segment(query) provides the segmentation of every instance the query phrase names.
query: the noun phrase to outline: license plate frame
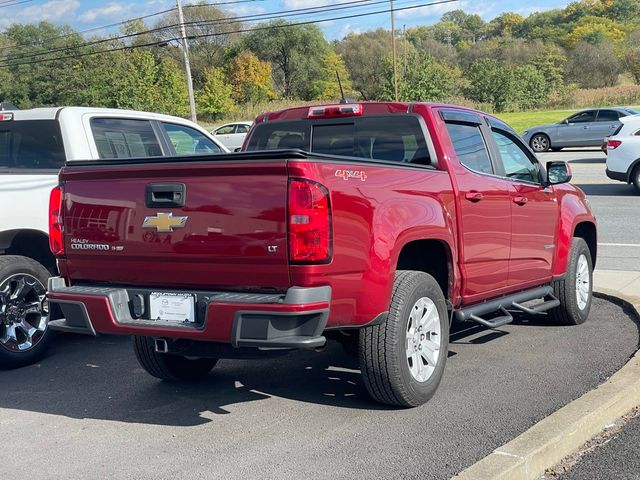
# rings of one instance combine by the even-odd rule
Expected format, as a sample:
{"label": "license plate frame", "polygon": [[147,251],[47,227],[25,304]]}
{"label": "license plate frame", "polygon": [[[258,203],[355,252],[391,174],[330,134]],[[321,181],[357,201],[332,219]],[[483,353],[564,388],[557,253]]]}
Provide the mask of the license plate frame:
{"label": "license plate frame", "polygon": [[156,291],[152,292],[148,295],[149,307],[149,319],[154,321],[171,324],[195,324],[197,320],[195,307],[196,303],[196,299],[195,295],[191,293],[179,292]]}

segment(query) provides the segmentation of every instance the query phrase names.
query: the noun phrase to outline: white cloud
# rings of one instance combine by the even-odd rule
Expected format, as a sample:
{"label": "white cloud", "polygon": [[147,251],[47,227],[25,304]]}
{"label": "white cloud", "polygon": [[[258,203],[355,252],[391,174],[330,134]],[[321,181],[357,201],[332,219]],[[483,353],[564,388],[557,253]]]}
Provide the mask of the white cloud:
{"label": "white cloud", "polygon": [[337,38],[342,38],[346,37],[349,33],[359,34],[363,32],[362,31],[361,26],[352,24],[351,23],[347,23],[342,26],[340,30],[339,37]]}
{"label": "white cloud", "polygon": [[42,4],[35,5],[20,9],[8,19],[10,23],[35,23],[41,21],[48,21],[55,22],[59,20],[65,19],[76,12],[79,7],[81,2],[78,0],[50,0]]}
{"label": "white cloud", "polygon": [[130,6],[129,5],[125,6],[121,4],[117,3],[110,3],[108,5],[96,8],[91,9],[84,12],[78,16],[78,21],[85,23],[91,23],[98,19],[109,18],[122,13],[125,11],[129,10]]}
{"label": "white cloud", "polygon": [[333,5],[342,3],[348,0],[283,0],[283,6],[287,9],[292,9],[311,8],[316,7]]}
{"label": "white cloud", "polygon": [[220,6],[225,10],[227,14],[237,16],[255,15],[265,13],[266,9],[262,7],[253,5],[240,5],[236,6],[233,6],[230,8],[225,9],[225,6]]}
{"label": "white cloud", "polygon": [[462,10],[468,14],[476,14],[488,20],[494,17],[497,11],[501,9],[500,5],[495,2],[481,2],[465,0],[460,1],[426,6],[398,11],[396,15],[400,19],[418,19],[416,18],[439,20],[444,13],[455,10]]}

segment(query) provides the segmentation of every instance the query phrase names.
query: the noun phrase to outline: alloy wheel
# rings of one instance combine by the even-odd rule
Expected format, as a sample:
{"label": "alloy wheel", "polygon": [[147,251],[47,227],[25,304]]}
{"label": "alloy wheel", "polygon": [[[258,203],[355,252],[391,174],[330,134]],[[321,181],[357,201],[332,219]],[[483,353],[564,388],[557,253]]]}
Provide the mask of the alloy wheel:
{"label": "alloy wheel", "polygon": [[406,355],[408,367],[413,378],[419,382],[425,382],[432,376],[437,364],[442,343],[439,314],[434,302],[428,297],[419,298],[412,308],[407,325],[406,336]]}
{"label": "alloy wheel", "polygon": [[578,259],[576,271],[576,295],[577,305],[580,310],[584,310],[588,303],[589,297],[591,293],[589,267],[587,259],[585,255],[582,253]]}
{"label": "alloy wheel", "polygon": [[0,284],[0,347],[13,352],[23,352],[31,349],[37,345],[43,337],[48,325],[46,298],[46,288],[37,278],[28,274],[17,274],[9,277]]}

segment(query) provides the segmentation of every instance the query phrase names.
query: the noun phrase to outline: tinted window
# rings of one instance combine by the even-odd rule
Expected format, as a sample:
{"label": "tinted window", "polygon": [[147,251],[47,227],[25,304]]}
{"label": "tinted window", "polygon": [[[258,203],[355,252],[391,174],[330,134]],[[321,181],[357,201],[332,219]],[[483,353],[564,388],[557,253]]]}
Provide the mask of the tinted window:
{"label": "tinted window", "polygon": [[597,121],[618,121],[618,120],[621,115],[619,112],[612,110],[600,110],[598,113],[597,117]]}
{"label": "tinted window", "polygon": [[523,148],[515,142],[515,141],[510,135],[493,130],[493,136],[496,142],[505,171],[506,177],[525,181],[539,183],[539,179],[537,167],[525,152]]}
{"label": "tinted window", "polygon": [[114,118],[92,118],[91,127],[99,154],[100,159],[125,158],[138,158],[162,156],[163,154],[157,138],[154,132],[150,121],[146,120],[118,119]]}
{"label": "tinted window", "polygon": [[465,124],[446,123],[447,127],[457,157],[460,162],[468,168],[476,172],[491,174],[493,173],[493,168],[488,153],[487,148],[478,126]]}
{"label": "tinted window", "polygon": [[577,123],[594,122],[595,120],[595,111],[588,111],[584,112],[581,112],[568,118],[569,123]]}
{"label": "tinted window", "polygon": [[230,125],[226,126],[223,126],[216,130],[216,134],[219,135],[233,134],[235,129],[235,125]]}
{"label": "tinted window", "polygon": [[192,128],[175,124],[163,123],[162,126],[169,137],[177,155],[182,156],[199,155],[203,155],[221,153],[222,149],[210,139],[198,131]]}
{"label": "tinted window", "polygon": [[361,158],[422,164],[430,164],[430,159],[423,131],[417,117],[408,115],[394,115],[336,119],[336,121],[312,123],[306,120],[287,122],[269,122],[258,125],[254,130],[249,141],[247,150],[278,149],[289,149],[296,148],[317,153]]}
{"label": "tinted window", "polygon": [[62,167],[65,160],[65,154],[58,123],[54,120],[32,120],[30,121],[10,121],[0,123],[0,169],[41,170],[56,170]]}
{"label": "tinted window", "polygon": [[237,124],[236,133],[240,134],[247,133],[249,129],[249,126],[245,125],[238,125]]}

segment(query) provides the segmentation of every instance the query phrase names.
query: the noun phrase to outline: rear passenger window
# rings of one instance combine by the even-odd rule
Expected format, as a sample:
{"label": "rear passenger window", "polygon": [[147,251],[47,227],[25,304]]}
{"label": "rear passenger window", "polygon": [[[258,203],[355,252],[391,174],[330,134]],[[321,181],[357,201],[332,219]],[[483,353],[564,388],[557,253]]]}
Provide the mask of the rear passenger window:
{"label": "rear passenger window", "polygon": [[597,121],[601,122],[610,121],[618,121],[620,116],[620,113],[616,111],[610,110],[600,110],[598,113],[597,117]]}
{"label": "rear passenger window", "polygon": [[475,172],[489,174],[493,174],[494,172],[484,139],[478,126],[467,124],[447,123],[446,125],[457,157],[461,164]]}
{"label": "rear passenger window", "polygon": [[4,169],[17,170],[58,170],[64,164],[65,154],[59,126],[56,120],[25,120],[23,121],[9,121],[0,124],[0,172]]}
{"label": "rear passenger window", "polygon": [[149,120],[106,118],[92,118],[91,123],[91,128],[99,154],[100,159],[142,158],[149,157],[158,157],[163,155],[161,147]]}

